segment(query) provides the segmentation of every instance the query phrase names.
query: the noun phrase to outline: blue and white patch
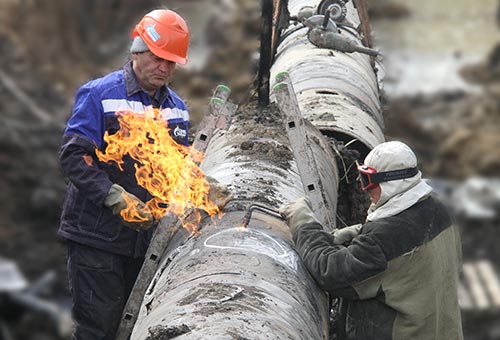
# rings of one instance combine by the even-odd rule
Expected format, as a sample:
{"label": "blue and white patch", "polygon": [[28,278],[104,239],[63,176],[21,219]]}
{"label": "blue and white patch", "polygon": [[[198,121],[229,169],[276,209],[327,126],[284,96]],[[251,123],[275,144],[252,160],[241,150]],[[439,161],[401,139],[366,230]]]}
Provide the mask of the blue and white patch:
{"label": "blue and white patch", "polygon": [[146,27],[146,31],[149,35],[153,41],[154,42],[155,42],[160,39],[161,36],[160,35],[156,30],[155,28],[155,24],[153,24]]}
{"label": "blue and white patch", "polygon": [[180,128],[178,125],[174,130],[173,132],[175,137],[181,138],[185,138],[187,134],[187,130]]}

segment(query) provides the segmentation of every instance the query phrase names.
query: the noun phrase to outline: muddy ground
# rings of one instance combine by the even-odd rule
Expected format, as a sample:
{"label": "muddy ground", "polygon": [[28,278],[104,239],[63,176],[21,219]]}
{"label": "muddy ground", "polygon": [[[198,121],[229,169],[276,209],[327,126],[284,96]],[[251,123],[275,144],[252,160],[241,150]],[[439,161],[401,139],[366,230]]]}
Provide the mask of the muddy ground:
{"label": "muddy ground", "polygon": [[[56,235],[65,182],[58,168],[57,155],[62,129],[70,111],[74,91],[85,80],[119,67],[126,58],[124,52],[128,42],[121,27],[127,27],[154,5],[146,1],[134,6],[135,13],[124,5],[109,5],[97,1],[71,2],[53,0],[37,6],[38,16],[33,13],[34,2],[0,1],[0,41],[1,68],[0,74],[0,255],[15,260],[26,277],[31,283],[51,269],[57,273],[57,280],[46,296],[58,302],[68,298],[65,264],[65,244]],[[500,162],[500,101],[498,79],[499,70],[493,53],[480,65],[474,65],[464,71],[464,77],[483,86],[484,90],[476,94],[459,92],[391,99],[385,106],[386,136],[390,139],[400,139],[411,145],[416,151],[426,176],[462,180],[472,175],[497,176]],[[187,101],[193,114],[195,128],[217,83],[227,83],[233,90],[232,100],[241,105],[255,99],[255,59],[253,55],[258,45],[259,13],[249,1],[238,0],[235,13],[241,13],[223,26],[214,25],[210,30],[215,47],[204,68],[193,72],[180,69],[172,85]],[[488,241],[488,257],[500,259],[496,244],[500,238],[497,224],[482,226],[484,233],[475,233],[465,241],[473,248],[476,242],[483,242],[486,234]],[[27,317],[18,319],[18,337],[24,339],[43,338],[26,329],[41,324]],[[100,17],[111,11],[118,16],[120,29],[109,29]],[[342,206],[338,209],[348,223],[359,219],[362,209],[351,215],[348,206]],[[81,21],[69,22],[67,18],[82,11],[87,13],[92,25]],[[478,328],[489,328],[488,318],[479,316]],[[48,36],[57,36],[63,30],[65,34],[64,39],[52,41]],[[357,157],[347,150],[344,157],[351,160]],[[407,15],[402,9],[396,9],[394,16]],[[353,192],[341,186],[341,196]],[[14,18],[22,18],[26,25],[22,26]],[[472,334],[476,328],[467,326],[466,330]],[[241,146],[250,150],[255,146],[248,144]],[[471,316],[468,324],[477,323]],[[353,201],[360,197],[355,195],[348,200]],[[52,23],[42,29],[45,22]],[[472,257],[476,254],[466,249]],[[283,151],[285,158],[290,155]]]}

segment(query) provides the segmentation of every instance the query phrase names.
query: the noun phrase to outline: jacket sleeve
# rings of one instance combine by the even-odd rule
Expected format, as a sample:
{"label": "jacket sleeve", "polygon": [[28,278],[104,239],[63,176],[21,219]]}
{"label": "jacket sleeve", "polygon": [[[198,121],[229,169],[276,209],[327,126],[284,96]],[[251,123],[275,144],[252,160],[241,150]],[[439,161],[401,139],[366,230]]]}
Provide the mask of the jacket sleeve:
{"label": "jacket sleeve", "polygon": [[112,184],[106,172],[99,168],[95,152],[96,148],[102,145],[104,132],[104,114],[102,108],[98,105],[93,97],[90,89],[83,87],[78,92],[76,98],[73,113],[68,122],[63,138],[62,146],[59,153],[59,163],[63,173],[79,191],[85,194],[87,198],[97,204],[103,204],[105,198]]}
{"label": "jacket sleeve", "polygon": [[353,243],[347,247],[333,244],[333,236],[323,230],[320,224],[316,223],[311,223],[303,226],[296,231],[293,237],[297,250],[311,274],[321,287],[333,296],[356,298],[357,294],[352,286],[356,283],[383,272],[387,267],[387,260],[379,242],[368,234],[361,234],[353,240]]}

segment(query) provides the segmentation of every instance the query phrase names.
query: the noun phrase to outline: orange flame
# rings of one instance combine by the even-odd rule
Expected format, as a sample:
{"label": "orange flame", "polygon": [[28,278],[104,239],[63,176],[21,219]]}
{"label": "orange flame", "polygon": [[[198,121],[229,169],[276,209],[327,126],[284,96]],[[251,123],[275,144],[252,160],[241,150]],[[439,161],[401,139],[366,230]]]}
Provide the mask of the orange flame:
{"label": "orange flame", "polygon": [[145,222],[150,221],[151,213],[146,206],[142,203],[135,200],[124,194],[121,195],[127,204],[127,207],[121,210],[120,214],[125,221],[134,222]]}
{"label": "orange flame", "polygon": [[151,193],[154,198],[144,203],[157,220],[164,216],[168,211],[172,211],[181,221],[186,229],[192,232],[196,231],[196,224],[200,223],[201,217],[197,209],[201,209],[211,216],[219,212],[217,205],[209,200],[208,195],[210,187],[203,172],[197,165],[203,158],[203,154],[192,148],[177,144],[170,135],[166,119],[159,109],[151,109],[142,114],[129,111],[116,112],[121,129],[111,136],[106,132],[104,140],[108,144],[104,152],[96,151],[98,159],[105,162],[114,161],[122,171],[123,157],[128,155],[139,163],[135,165],[137,183]]}

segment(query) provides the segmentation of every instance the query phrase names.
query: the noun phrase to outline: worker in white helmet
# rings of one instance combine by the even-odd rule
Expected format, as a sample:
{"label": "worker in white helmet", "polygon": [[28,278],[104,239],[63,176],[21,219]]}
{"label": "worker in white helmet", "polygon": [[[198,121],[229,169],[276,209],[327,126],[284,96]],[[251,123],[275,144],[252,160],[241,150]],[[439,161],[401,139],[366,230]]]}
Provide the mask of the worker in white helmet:
{"label": "worker in white helmet", "polygon": [[332,234],[325,232],[315,217],[307,198],[302,198],[279,209],[287,220],[298,252],[318,284],[333,297],[341,298],[342,310],[339,338],[351,340],[426,340],[463,339],[460,309],[458,303],[457,288],[461,257],[461,245],[459,233],[444,205],[432,194],[432,188],[422,180],[415,154],[405,143],[394,141],[377,145],[367,156],[363,165],[358,166],[362,189],[368,193],[372,203],[368,211],[367,221],[363,225],[347,227]]}

